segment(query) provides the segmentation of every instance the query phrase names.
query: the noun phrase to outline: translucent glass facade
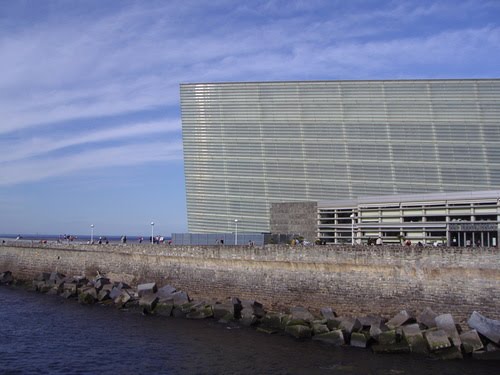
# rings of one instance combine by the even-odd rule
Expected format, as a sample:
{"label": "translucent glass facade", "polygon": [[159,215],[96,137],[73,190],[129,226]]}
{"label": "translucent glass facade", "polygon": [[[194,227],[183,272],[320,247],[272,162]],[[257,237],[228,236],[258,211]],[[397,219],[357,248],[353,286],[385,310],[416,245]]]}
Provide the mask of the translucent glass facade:
{"label": "translucent glass facade", "polygon": [[234,231],[236,218],[239,232],[269,232],[269,208],[271,202],[332,200],[377,195],[486,190],[500,188],[500,79],[485,80],[430,80],[213,83],[181,84],[181,102],[189,232],[201,233]]}

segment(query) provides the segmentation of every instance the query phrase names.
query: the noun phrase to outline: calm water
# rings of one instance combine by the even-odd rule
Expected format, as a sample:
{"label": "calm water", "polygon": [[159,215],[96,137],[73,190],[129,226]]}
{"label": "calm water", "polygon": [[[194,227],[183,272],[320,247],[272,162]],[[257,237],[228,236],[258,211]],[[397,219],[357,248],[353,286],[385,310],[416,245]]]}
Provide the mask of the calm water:
{"label": "calm water", "polygon": [[312,341],[300,342],[286,336],[274,335],[270,336],[247,328],[230,328],[212,321],[192,321],[169,318],[145,317],[135,313],[119,311],[112,307],[80,305],[74,301],[68,301],[56,296],[42,295],[11,287],[2,286],[0,290],[0,374],[246,374],[454,374],[498,374],[498,363],[493,362],[465,361],[441,362],[404,355],[374,355],[368,350],[352,348],[332,348]]}

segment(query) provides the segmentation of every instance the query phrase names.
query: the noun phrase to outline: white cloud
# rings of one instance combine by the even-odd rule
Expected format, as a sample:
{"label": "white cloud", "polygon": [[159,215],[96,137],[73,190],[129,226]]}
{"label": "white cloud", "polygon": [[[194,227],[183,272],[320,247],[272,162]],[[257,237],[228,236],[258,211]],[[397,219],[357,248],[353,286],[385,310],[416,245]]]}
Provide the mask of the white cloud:
{"label": "white cloud", "polygon": [[165,162],[182,159],[182,143],[180,141],[171,143],[163,142],[154,142],[144,143],[115,147],[96,149],[64,157],[39,159],[32,161],[24,161],[11,163],[2,169],[0,176],[0,185],[9,185],[40,180],[56,176],[74,174],[82,170],[107,168],[112,167],[137,165],[154,162]]}
{"label": "white cloud", "polygon": [[179,120],[169,121],[165,120],[163,121],[146,122],[111,128],[104,128],[104,130],[95,130],[91,132],[70,133],[70,135],[57,137],[34,137],[28,140],[23,139],[19,142],[0,142],[0,146],[4,152],[0,156],[0,163],[3,163],[45,154],[58,150],[74,146],[109,141],[115,141],[125,139],[176,132],[180,130],[181,126]]}

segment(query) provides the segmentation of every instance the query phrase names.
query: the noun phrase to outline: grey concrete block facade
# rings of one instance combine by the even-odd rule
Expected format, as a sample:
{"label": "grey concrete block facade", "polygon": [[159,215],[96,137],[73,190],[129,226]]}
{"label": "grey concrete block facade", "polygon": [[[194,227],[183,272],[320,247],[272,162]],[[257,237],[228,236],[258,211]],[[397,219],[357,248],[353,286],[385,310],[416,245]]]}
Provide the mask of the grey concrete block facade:
{"label": "grey concrete block facade", "polygon": [[271,233],[284,234],[292,234],[304,237],[308,241],[313,242],[317,237],[317,211],[318,207],[317,202],[289,202],[285,203],[272,203],[270,211],[270,221]]}

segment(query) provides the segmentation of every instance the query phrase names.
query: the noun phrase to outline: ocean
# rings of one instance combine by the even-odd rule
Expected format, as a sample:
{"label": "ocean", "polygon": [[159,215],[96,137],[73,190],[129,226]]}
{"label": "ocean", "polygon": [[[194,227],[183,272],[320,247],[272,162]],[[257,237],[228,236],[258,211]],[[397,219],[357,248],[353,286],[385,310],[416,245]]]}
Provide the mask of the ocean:
{"label": "ocean", "polygon": [[350,374],[411,375],[431,374],[450,375],[473,374],[477,375],[498,373],[498,363],[469,360],[457,361],[438,361],[406,354],[390,355],[376,355],[365,349],[346,347],[331,347],[312,341],[298,341],[286,335],[268,335],[246,327],[230,326],[210,320],[190,320],[144,316],[135,312],[120,311],[114,307],[98,305],[80,305],[74,300],[67,300],[55,295],[43,295],[13,286],[0,286],[0,374],[218,374]]}

